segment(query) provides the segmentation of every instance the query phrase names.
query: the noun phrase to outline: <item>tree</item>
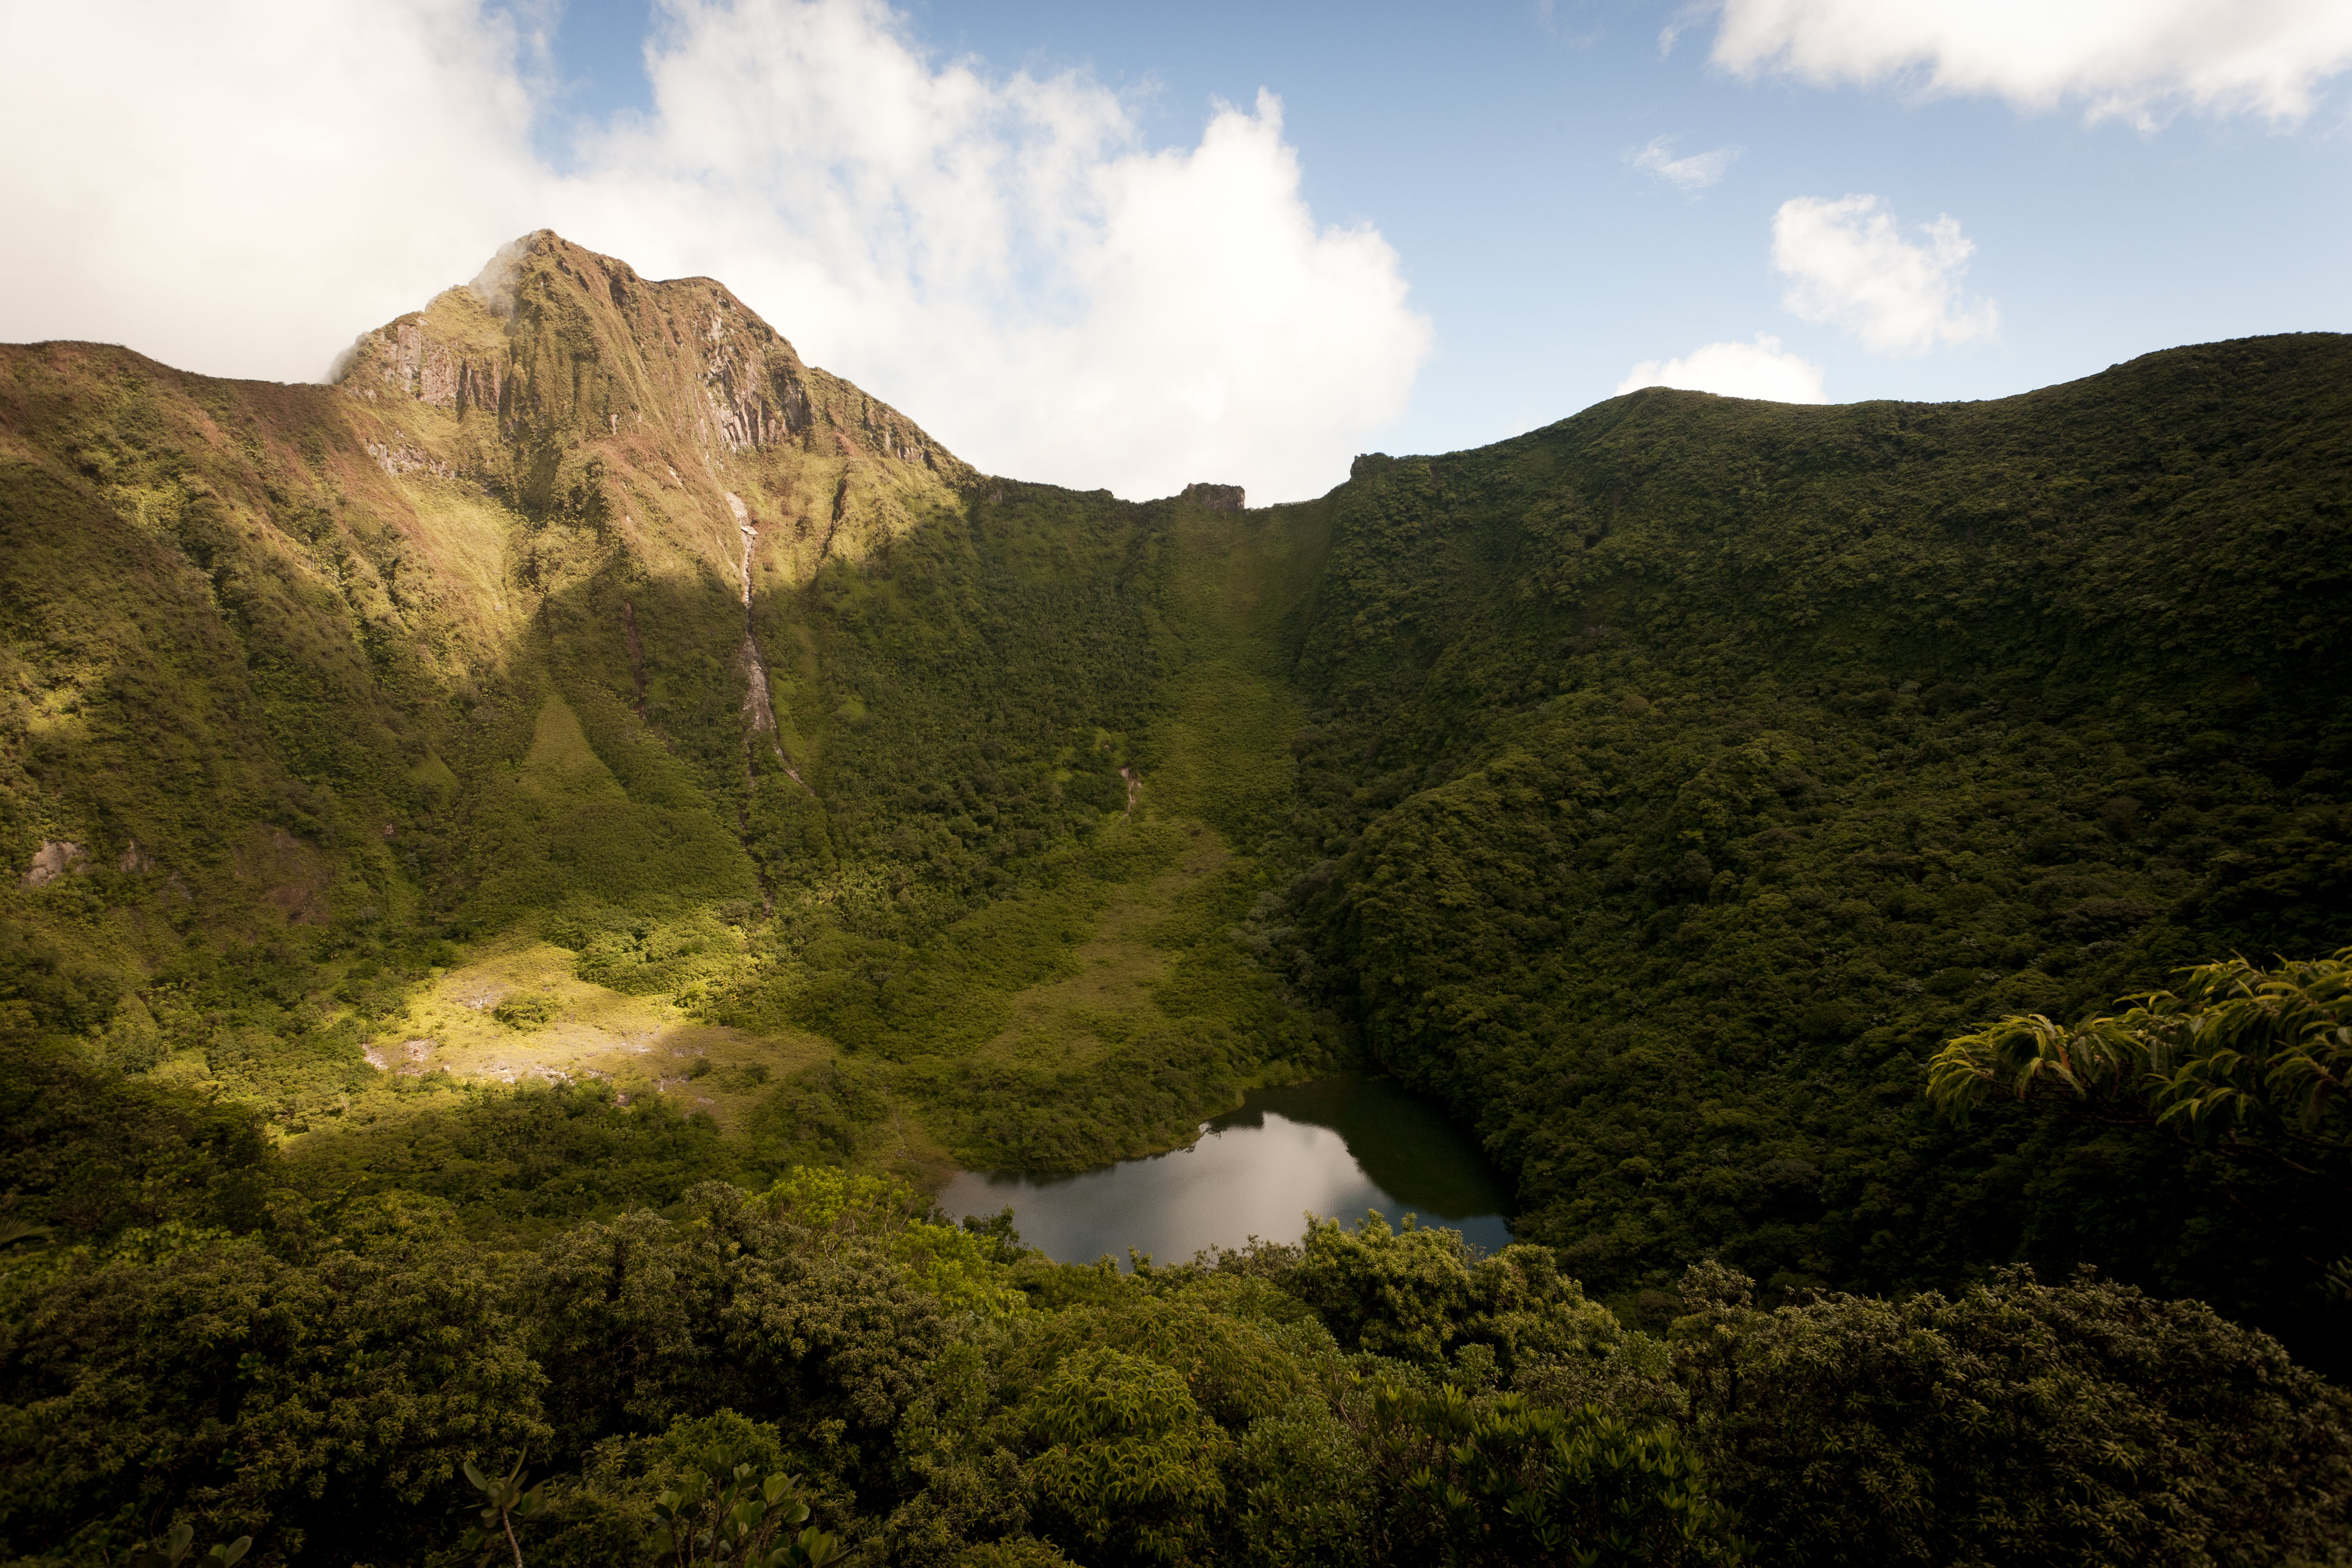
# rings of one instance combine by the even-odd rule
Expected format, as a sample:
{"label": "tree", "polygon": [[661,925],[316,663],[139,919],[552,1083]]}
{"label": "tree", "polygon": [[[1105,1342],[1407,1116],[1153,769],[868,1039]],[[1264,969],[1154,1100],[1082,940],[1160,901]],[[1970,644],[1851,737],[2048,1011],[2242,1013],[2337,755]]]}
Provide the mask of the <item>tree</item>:
{"label": "tree", "polygon": [[1029,1413],[1030,1430],[1045,1447],[1026,1466],[1040,1511],[1072,1537],[1087,1563],[1185,1563],[1207,1556],[1211,1524],[1224,1511],[1225,1493],[1222,1472],[1231,1449],[1230,1438],[1198,1408],[1181,1374],[1155,1363],[1116,1350],[1091,1348],[1072,1353],[1035,1395]]}
{"label": "tree", "polygon": [[493,1479],[486,1476],[470,1458],[462,1467],[466,1480],[483,1495],[485,1502],[477,1526],[468,1530],[460,1542],[460,1551],[478,1552],[481,1567],[485,1568],[499,1555],[499,1548],[502,1542],[511,1553],[517,1568],[523,1568],[523,1558],[515,1526],[517,1520],[530,1520],[542,1511],[546,1500],[543,1487],[526,1489],[521,1460],[507,1476]]}
{"label": "tree", "polygon": [[544,1375],[525,1352],[497,1256],[467,1245],[440,1205],[397,1195],[352,1205],[324,1237],[289,1223],[269,1235],[285,1258],[256,1237],[230,1238],[168,1227],[126,1239],[106,1256],[72,1253],[15,1289],[0,1346],[0,1554],[55,1549],[82,1562],[144,1542],[156,1521],[185,1512],[210,1531],[254,1534],[267,1555],[386,1561],[423,1546],[440,1528],[419,1504],[442,1494],[467,1453],[542,1447],[551,1436],[538,1404]]}
{"label": "tree", "polygon": [[[172,1528],[162,1549],[146,1552],[132,1559],[133,1568],[178,1568],[189,1560],[194,1548],[194,1531],[193,1526],[184,1521]],[[252,1536],[246,1535],[226,1543],[215,1544],[196,1563],[195,1568],[232,1568],[243,1560],[252,1545]]]}
{"label": "tree", "polygon": [[780,1471],[761,1476],[757,1468],[721,1449],[707,1458],[708,1469],[690,1469],[677,1488],[664,1490],[655,1500],[654,1510],[661,1524],[656,1538],[656,1559],[686,1568],[703,1563],[714,1568],[825,1568],[845,1555],[838,1539],[811,1525],[790,1534],[794,1526],[805,1526],[812,1510],[801,1498],[798,1478]]}
{"label": "tree", "polygon": [[1927,1291],[1899,1301],[1834,1294],[1760,1311],[1745,1276],[1712,1263],[1689,1269],[1673,1336],[1690,1439],[1705,1457],[1714,1489],[1777,1563],[1863,1567],[1964,1563],[2128,1563],[2196,1568],[2217,1563],[2330,1560],[2344,1542],[2346,1489],[2352,1484],[2352,1398],[2292,1362],[2273,1340],[2225,1321],[2200,1302],[2161,1300],[2086,1273],[2061,1286],[2042,1286],[2027,1270],[2007,1270],[1951,1297]]}
{"label": "tree", "polygon": [[1440,1361],[1464,1342],[1489,1345],[1507,1372],[1518,1357],[1594,1348],[1622,1338],[1622,1331],[1606,1309],[1585,1299],[1577,1282],[1561,1273],[1549,1248],[1517,1245],[1482,1258],[1451,1229],[1422,1227],[1409,1215],[1402,1230],[1392,1231],[1381,1216],[1370,1213],[1351,1230],[1326,1218],[1312,1224],[1294,1259],[1275,1270],[1276,1281],[1321,1315],[1341,1347],[1419,1362]]}
{"label": "tree", "polygon": [[1635,1427],[1591,1405],[1571,1413],[1538,1405],[1515,1393],[1481,1400],[1449,1384],[1424,1390],[1388,1384],[1375,1394],[1375,1418],[1391,1470],[1401,1472],[1394,1502],[1399,1547],[1457,1567],[1656,1568],[1738,1562],[1743,1548],[1728,1531],[1728,1517],[1709,1495],[1700,1458],[1670,1426]]}

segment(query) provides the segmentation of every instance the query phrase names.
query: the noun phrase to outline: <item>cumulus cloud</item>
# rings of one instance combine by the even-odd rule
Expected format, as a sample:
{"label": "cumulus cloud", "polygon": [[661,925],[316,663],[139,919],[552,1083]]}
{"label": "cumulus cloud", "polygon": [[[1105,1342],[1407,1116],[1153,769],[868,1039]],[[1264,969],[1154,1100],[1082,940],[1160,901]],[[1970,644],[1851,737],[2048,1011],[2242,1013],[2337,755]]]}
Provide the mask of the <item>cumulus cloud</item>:
{"label": "cumulus cloud", "polygon": [[1917,226],[1923,239],[1909,240],[1874,195],[1850,195],[1835,200],[1801,196],[1783,203],[1774,217],[1773,264],[1789,280],[1782,305],[1802,320],[1847,329],[1874,353],[1916,355],[1942,344],[1956,344],[1990,338],[1999,327],[1995,302],[1967,296],[1961,286],[1974,246],[1948,215]]}
{"label": "cumulus cloud", "polygon": [[1726,146],[1678,158],[1673,155],[1672,137],[1658,137],[1629,156],[1633,168],[1653,175],[1687,194],[1695,194],[1719,183],[1742,150],[1736,146]]}
{"label": "cumulus cloud", "polygon": [[87,5],[0,11],[0,130],[20,154],[0,167],[0,199],[22,217],[0,241],[0,338],[78,335],[123,341],[194,369],[286,378],[316,374],[342,341],[473,271],[499,242],[543,224],[657,276],[703,272],[729,283],[812,359],[889,398],[982,468],[1144,497],[1200,479],[1244,482],[1261,499],[1312,494],[1342,476],[1347,457],[1401,411],[1433,334],[1408,302],[1397,255],[1374,228],[1321,226],[1306,205],[1276,99],[1216,110],[1193,145],[1149,148],[1123,99],[1079,75],[994,74],[974,60],[935,62],[879,0],[666,0],[647,55],[654,109],[586,132],[563,172],[532,154],[530,129],[545,105],[527,46],[482,0],[233,0],[196,10],[100,0]]}
{"label": "cumulus cloud", "polygon": [[1928,95],[1990,95],[2033,111],[2080,102],[2088,120],[2119,118],[2147,130],[2184,105],[2216,114],[2253,113],[2281,123],[2299,122],[2312,111],[2323,82],[2352,67],[2352,7],[2340,0],[2073,0],[2062,5],[2027,0],[1724,0],[1712,53],[1714,63],[1740,75],[1780,74],[1818,85],[1904,82]]}
{"label": "cumulus cloud", "polygon": [[1782,349],[1780,338],[1759,332],[1753,342],[1722,342],[1706,344],[1677,359],[1638,363],[1616,389],[1619,395],[1646,386],[1663,386],[1710,392],[1727,396],[1788,403],[1824,403],[1824,367]]}

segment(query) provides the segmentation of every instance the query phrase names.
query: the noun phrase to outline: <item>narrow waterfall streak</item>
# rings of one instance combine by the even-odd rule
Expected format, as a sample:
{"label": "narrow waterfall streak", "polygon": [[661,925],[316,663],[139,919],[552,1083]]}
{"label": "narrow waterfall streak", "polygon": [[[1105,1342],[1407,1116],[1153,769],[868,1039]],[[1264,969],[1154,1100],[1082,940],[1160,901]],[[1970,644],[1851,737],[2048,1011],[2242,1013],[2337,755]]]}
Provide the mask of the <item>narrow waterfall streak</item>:
{"label": "narrow waterfall streak", "polygon": [[725,499],[736,521],[742,538],[742,548],[739,571],[741,601],[747,611],[747,636],[748,632],[748,615],[751,603],[751,569],[759,531],[757,525],[751,519],[745,502],[733,491],[725,492]]}
{"label": "narrow waterfall streak", "polygon": [[751,574],[759,531],[741,498],[730,491],[724,494],[743,539],[740,566],[740,594],[745,612],[745,635],[738,655],[747,683],[742,710],[750,717],[753,736],[766,734],[771,751],[786,774],[805,790],[809,788],[779,745],[779,729],[772,707],[765,665],[756,640],[751,612]]}

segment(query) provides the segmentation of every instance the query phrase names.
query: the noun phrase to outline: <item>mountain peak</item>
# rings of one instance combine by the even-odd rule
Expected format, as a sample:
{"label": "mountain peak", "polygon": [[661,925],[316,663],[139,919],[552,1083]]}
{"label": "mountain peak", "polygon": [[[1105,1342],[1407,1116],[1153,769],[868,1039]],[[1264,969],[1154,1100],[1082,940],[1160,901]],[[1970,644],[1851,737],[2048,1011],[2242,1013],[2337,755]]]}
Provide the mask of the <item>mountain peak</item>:
{"label": "mountain peak", "polygon": [[707,278],[648,280],[630,266],[541,228],[503,246],[475,278],[360,338],[332,377],[378,466],[402,485],[456,482],[534,520],[580,525],[659,573],[694,563],[728,583],[807,582],[830,558],[863,559],[979,476],[906,416],[848,382],[806,363],[791,343],[721,283]]}
{"label": "mountain peak", "polygon": [[502,246],[470,283],[445,290],[426,306],[362,336],[337,369],[332,382],[357,397],[394,406],[410,400],[459,416],[495,416],[509,437],[617,437],[624,430],[658,422],[714,457],[785,447],[919,466],[951,484],[971,479],[974,472],[904,415],[847,382],[805,364],[791,343],[721,283],[707,278],[646,280],[630,266],[541,229]]}

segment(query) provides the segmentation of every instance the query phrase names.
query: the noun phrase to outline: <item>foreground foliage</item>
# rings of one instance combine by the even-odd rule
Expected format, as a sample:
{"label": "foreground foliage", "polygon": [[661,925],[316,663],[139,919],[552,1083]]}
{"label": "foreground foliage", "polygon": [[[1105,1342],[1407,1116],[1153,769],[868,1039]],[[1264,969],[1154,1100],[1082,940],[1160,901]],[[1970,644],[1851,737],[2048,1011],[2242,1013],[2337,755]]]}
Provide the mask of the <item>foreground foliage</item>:
{"label": "foreground foliage", "polygon": [[1738,1544],[1721,1529],[1722,1509],[1707,1495],[1704,1465],[1671,1426],[1636,1429],[1589,1405],[1572,1414],[1532,1405],[1517,1394],[1504,1394],[1486,1406],[1449,1384],[1430,1393],[1384,1386],[1375,1394],[1375,1417],[1389,1425],[1388,1444],[1410,1468],[1401,1486],[1400,1530],[1433,1560],[1467,1565],[1544,1564],[1618,1566],[1737,1562]]}
{"label": "foreground foliage", "polygon": [[1366,1222],[1161,1268],[1061,1266],[1018,1248],[997,1226],[944,1227],[902,1188],[809,1170],[761,1194],[706,1183],[668,1214],[637,1209],[513,1252],[485,1249],[435,1200],[392,1195],[331,1210],[286,1199],[253,1231],[129,1230],[108,1245],[20,1253],[7,1270],[0,1359],[0,1562],[119,1562],[204,1537],[250,1536],[250,1563],[1650,1563],[2121,1561],[2189,1564],[2318,1558],[2352,1543],[2352,1401],[2252,1331],[2090,1276],[2053,1287],[2013,1270],[1950,1298],[1817,1297],[1760,1310],[1746,1278],[1718,1264],[1691,1269],[1663,1335],[1623,1329],[1531,1245],[1478,1258],[1451,1232]]}

